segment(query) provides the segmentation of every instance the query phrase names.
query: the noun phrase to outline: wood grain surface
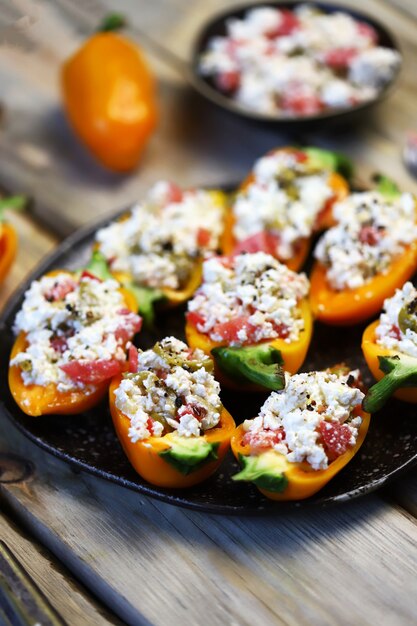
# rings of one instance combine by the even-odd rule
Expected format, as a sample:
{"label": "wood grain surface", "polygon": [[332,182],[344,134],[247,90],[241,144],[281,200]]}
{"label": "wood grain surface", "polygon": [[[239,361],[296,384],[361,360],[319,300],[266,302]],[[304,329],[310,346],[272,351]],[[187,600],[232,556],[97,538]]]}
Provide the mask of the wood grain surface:
{"label": "wood grain surface", "polygon": [[[0,505],[6,503],[17,520],[71,570],[80,581],[129,624],[182,625],[252,624],[412,626],[417,622],[415,586],[417,495],[415,472],[383,493],[327,510],[313,510],[263,519],[217,517],[188,512],[158,503],[73,470],[56,459],[49,457],[2,420],[0,424],[0,449],[16,452],[36,464],[34,477],[26,483],[0,486]],[[164,176],[183,184],[211,184],[238,181],[261,153],[292,138],[236,119],[194,96],[180,75],[145,48],[159,82],[162,121],[136,172],[130,176],[111,175],[95,164],[73,136],[62,113],[59,92],[59,66],[115,2],[92,0],[0,0],[0,98],[3,109],[0,130],[0,185],[13,192],[24,192],[34,197],[34,209],[27,215],[13,217],[21,240],[16,264],[0,291],[0,304],[61,237],[86,222],[135,201],[149,184]],[[374,171],[387,172],[405,188],[417,193],[417,185],[402,165],[401,151],[406,132],[417,125],[417,37],[417,3],[413,0],[349,0],[349,4],[365,10],[386,24],[398,37],[404,56],[404,65],[396,92],[354,128],[323,128],[295,139],[335,148],[355,158],[359,180],[366,183]],[[176,54],[186,60],[194,35],[206,17],[225,6],[223,0],[141,0],[118,0],[117,9],[128,14],[134,38],[141,28]],[[0,522],[0,535],[7,538],[44,591],[56,593],[56,607],[75,625],[108,623],[87,596],[61,573],[55,576],[49,561],[42,561],[37,545],[20,536],[7,522]]]}

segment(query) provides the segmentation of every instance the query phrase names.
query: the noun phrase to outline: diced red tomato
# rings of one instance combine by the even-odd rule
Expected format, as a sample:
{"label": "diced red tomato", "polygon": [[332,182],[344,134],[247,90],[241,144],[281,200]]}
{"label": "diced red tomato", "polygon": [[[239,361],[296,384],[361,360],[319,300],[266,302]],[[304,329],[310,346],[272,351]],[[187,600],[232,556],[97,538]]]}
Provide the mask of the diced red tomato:
{"label": "diced red tomato", "polygon": [[153,418],[148,418],[146,426],[151,435],[155,434],[154,433],[154,423],[152,419]]}
{"label": "diced red tomato", "polygon": [[83,361],[74,361],[61,365],[60,367],[68,377],[75,381],[87,384],[98,384],[107,380],[120,373],[122,367],[122,363],[115,359],[99,359],[101,360]]}
{"label": "diced red tomato", "polygon": [[245,445],[249,445],[253,453],[271,448],[285,439],[285,432],[283,428],[276,430],[266,430],[258,432],[252,432],[248,431],[244,436],[242,442]]}
{"label": "diced red tomato", "polygon": [[240,84],[240,72],[237,70],[230,70],[228,71],[220,72],[216,77],[215,81],[218,88],[220,90],[227,93],[231,93],[235,92],[238,88]]}
{"label": "diced red tomato", "polygon": [[371,43],[376,44],[377,44],[378,40],[378,35],[375,29],[370,25],[364,22],[357,22],[357,29],[359,34],[369,39]]}
{"label": "diced red tomato", "polygon": [[283,95],[281,105],[283,110],[302,116],[313,115],[323,111],[323,104],[317,96],[313,94],[306,94],[299,90],[289,91]]}
{"label": "diced red tomato", "polygon": [[167,204],[174,203],[178,203],[182,201],[183,199],[184,194],[181,188],[175,184],[170,182],[166,200]]}
{"label": "diced red tomato", "polygon": [[381,238],[381,233],[376,227],[372,226],[365,226],[360,229],[359,235],[359,242],[373,246],[377,244]]}
{"label": "diced red tomato", "polygon": [[133,344],[129,347],[128,354],[128,360],[129,372],[134,373],[136,373],[138,368],[138,349]]}
{"label": "diced red tomato", "polygon": [[57,281],[49,291],[45,293],[45,299],[50,302],[53,302],[63,300],[65,296],[75,290],[77,283],[68,276],[68,279],[61,281]]}
{"label": "diced red tomato", "polygon": [[202,315],[198,313],[193,311],[190,311],[186,313],[186,318],[189,323],[193,326],[196,327],[200,325],[204,325],[206,320],[205,319]]}
{"label": "diced red tomato", "polygon": [[207,410],[202,406],[194,404],[183,404],[178,410],[178,416],[181,417],[187,414],[191,415],[199,421],[201,421],[207,414]]}
{"label": "diced red tomato", "polygon": [[288,326],[282,323],[276,324],[277,323],[273,324],[274,329],[277,333],[278,334],[278,338],[285,339],[289,336],[290,332]]}
{"label": "diced red tomato", "polygon": [[325,64],[334,69],[343,69],[347,68],[355,56],[357,56],[358,52],[357,48],[351,47],[343,47],[339,48],[335,48],[327,51],[324,56],[324,60]]}
{"label": "diced red tomato", "polygon": [[50,343],[53,349],[57,352],[61,354],[64,353],[67,348],[67,337],[63,336],[58,336],[60,337],[55,337],[51,339]]}
{"label": "diced red tomato", "polygon": [[103,282],[101,279],[94,274],[88,271],[89,270],[84,270],[81,275],[81,279],[86,278],[90,278],[88,279],[94,280],[98,282]]}
{"label": "diced red tomato", "polygon": [[234,256],[245,252],[248,253],[252,253],[260,251],[270,254],[276,257],[277,255],[277,248],[279,241],[279,236],[267,231],[262,231],[251,236],[244,240],[237,243],[233,251]]}
{"label": "diced red tomato", "polygon": [[401,338],[401,333],[400,328],[396,325],[392,325],[389,332],[389,335],[394,338],[398,340],[402,339]]}
{"label": "diced red tomato", "polygon": [[265,33],[266,37],[273,39],[277,37],[284,36],[291,34],[295,29],[299,28],[300,22],[296,15],[291,11],[287,9],[280,9],[281,19],[277,26],[270,29]]}
{"label": "diced red tomato", "polygon": [[133,338],[136,333],[139,332],[142,326],[142,318],[134,313],[128,309],[122,309],[117,312],[122,317],[121,322],[119,328],[118,327],[114,333],[117,341],[124,343]]}
{"label": "diced red tomato", "polygon": [[323,420],[318,427],[318,431],[320,434],[320,440],[324,448],[330,462],[334,460],[346,452],[351,445],[350,441],[351,441],[352,434],[349,428],[346,424],[342,424],[330,422]]}
{"label": "diced red tomato", "polygon": [[203,228],[199,228],[197,232],[197,242],[198,246],[204,247],[208,245],[210,241],[210,233],[207,229]]}
{"label": "diced red tomato", "polygon": [[[217,324],[213,328],[212,333],[219,335],[222,339],[228,343],[235,342],[243,343],[247,344],[253,342],[256,327],[251,324],[248,317],[242,316],[229,321]],[[242,331],[245,333],[247,338],[244,341],[240,340],[238,334]]]}

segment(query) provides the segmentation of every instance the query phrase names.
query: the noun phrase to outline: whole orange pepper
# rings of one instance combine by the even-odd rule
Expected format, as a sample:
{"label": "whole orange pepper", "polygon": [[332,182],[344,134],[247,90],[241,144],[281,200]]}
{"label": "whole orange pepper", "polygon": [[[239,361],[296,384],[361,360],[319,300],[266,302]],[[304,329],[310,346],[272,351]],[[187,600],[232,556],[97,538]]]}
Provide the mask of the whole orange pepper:
{"label": "whole orange pepper", "polygon": [[[336,154],[314,148],[299,149],[292,147],[285,147],[273,150],[267,154],[272,154],[278,152],[297,153],[301,153],[305,154],[306,159],[319,164],[317,160],[321,158],[325,155],[325,161],[322,163],[323,169],[328,168],[329,172],[328,184],[333,191],[333,195],[326,203],[318,217],[315,231],[331,227],[334,223],[332,211],[334,203],[345,198],[349,192],[349,187],[348,183],[342,175],[336,171],[329,171],[337,167],[337,156]],[[278,259],[290,269],[297,272],[304,264],[309,252],[311,244],[311,239],[307,238],[300,238],[294,247],[294,255],[289,259]],[[238,243],[233,234],[234,225],[236,220],[231,209],[227,218],[227,222],[222,249],[225,255],[232,254],[237,243]],[[245,191],[254,180],[254,174],[250,173],[240,186],[240,191]]]}
{"label": "whole orange pepper", "polygon": [[200,437],[192,437],[192,441],[199,440],[213,446],[214,457],[186,473],[182,472],[176,467],[168,462],[164,457],[175,445],[178,440],[185,439],[189,442],[190,438],[183,438],[171,433],[158,437],[152,436],[142,441],[132,442],[128,434],[131,423],[129,418],[116,407],[114,394],[120,384],[122,377],[117,375],[112,381],[109,392],[111,414],[116,432],[127,457],[137,473],[150,483],[161,487],[172,488],[183,488],[192,486],[203,481],[213,474],[220,465],[230,446],[230,438],[235,426],[235,422],[227,410],[223,407],[221,411],[220,421],[217,426],[208,430]]}
{"label": "whole orange pepper", "polygon": [[333,325],[352,325],[366,320],[375,315],[381,310],[384,300],[394,294],[396,289],[402,286],[415,272],[417,268],[417,242],[414,242],[405,248],[403,253],[392,262],[387,271],[374,277],[359,288],[340,291],[334,290],[329,284],[326,277],[326,268],[319,262],[315,262],[310,278],[310,304],[314,317],[320,321]]}
{"label": "whole orange pepper", "polygon": [[11,266],[16,255],[17,247],[17,236],[16,231],[12,225],[4,222],[1,226],[0,245],[0,283],[5,278]]}
{"label": "whole orange pepper", "polygon": [[[11,393],[15,401],[23,412],[30,416],[38,416],[46,414],[76,414],[88,410],[97,404],[106,394],[110,381],[104,381],[94,385],[93,391],[87,395],[82,389],[77,389],[63,392],[58,390],[56,385],[51,383],[46,386],[34,385],[25,385],[22,378],[20,369],[17,365],[9,366],[8,380]],[[20,332],[12,348],[10,361],[27,348],[26,334]],[[137,303],[131,293],[121,289],[126,307],[133,312],[137,312]],[[73,273],[60,270],[54,270],[46,275],[51,276],[66,273],[72,277]]]}
{"label": "whole orange pepper", "polygon": [[[307,462],[299,463],[292,463],[287,460],[286,456],[273,450],[260,453],[259,457],[262,457],[260,470],[264,469],[265,473],[272,470],[274,480],[280,480],[282,491],[275,491],[256,485],[260,492],[270,499],[279,501],[300,500],[310,497],[323,488],[354,456],[360,448],[368,431],[371,416],[358,408],[357,413],[363,418],[355,445],[329,464],[328,468],[321,470],[314,470]],[[231,439],[231,445],[234,456],[239,460],[251,456],[250,446],[243,443],[243,438],[246,432],[241,424],[234,432]]]}
{"label": "whole orange pepper", "polygon": [[146,62],[138,47],[125,38],[112,32],[99,32],[90,37],[80,49],[64,63],[61,73],[61,83],[64,106],[70,122],[80,139],[103,166],[118,172],[126,172],[132,170],[137,164],[149,138],[157,123],[157,110],[154,80]]}
{"label": "whole orange pepper", "polygon": [[[296,341],[289,343],[282,339],[275,339],[271,341],[266,341],[259,345],[268,345],[272,348],[279,351],[281,355],[283,363],[283,369],[294,375],[298,371],[305,359],[311,339],[313,330],[313,322],[310,307],[307,301],[303,300],[300,304],[301,311],[304,324],[304,329],[300,334],[300,338]],[[194,325],[187,321],[185,328],[185,333],[188,345],[192,348],[199,348],[208,355],[211,355],[212,350],[219,347],[228,345],[226,341],[220,342],[216,342],[210,339],[209,336],[198,331]],[[223,385],[233,389],[242,389],[242,385],[233,380],[222,371],[217,364],[215,358],[215,367],[216,377],[219,381]],[[245,390],[259,391],[261,387],[254,385],[245,385]]]}

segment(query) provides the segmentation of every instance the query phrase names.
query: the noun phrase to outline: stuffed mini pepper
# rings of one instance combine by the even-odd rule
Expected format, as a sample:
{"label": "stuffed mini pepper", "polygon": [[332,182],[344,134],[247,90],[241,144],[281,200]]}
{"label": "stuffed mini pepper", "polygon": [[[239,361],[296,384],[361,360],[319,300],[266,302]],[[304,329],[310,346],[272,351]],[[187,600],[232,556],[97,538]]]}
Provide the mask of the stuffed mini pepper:
{"label": "stuffed mini pepper", "polygon": [[187,341],[192,348],[200,348],[207,354],[214,354],[219,371],[219,380],[228,386],[249,389],[247,382],[251,382],[258,386],[276,389],[282,388],[283,381],[282,365],[293,374],[302,366],[312,335],[312,317],[307,299],[309,284],[305,274],[297,274],[263,251],[251,254],[243,254],[231,257],[214,257],[205,261],[203,268],[203,283],[188,304],[186,331]]}
{"label": "stuffed mini pepper", "polygon": [[323,235],[315,250],[316,261],[311,277],[310,301],[314,315],[321,321],[331,324],[349,325],[363,321],[379,312],[385,299],[393,295],[396,289],[412,276],[417,267],[417,232],[415,199],[410,193],[388,192],[385,188],[379,190],[352,194],[333,208],[338,224]]}
{"label": "stuffed mini pepper", "polygon": [[111,378],[125,367],[125,346],[141,328],[141,318],[135,314],[136,302],[132,295],[120,289],[118,283],[112,279],[104,281],[87,271],[77,274],[59,269],[33,282],[26,293],[22,307],[16,317],[14,328],[17,337],[11,353],[9,373],[9,384],[12,395],[22,411],[31,416],[46,414],[76,414],[93,407],[106,394]]}
{"label": "stuffed mini pepper", "polygon": [[262,407],[257,417],[246,421],[235,430],[231,440],[232,450],[242,467],[241,471],[233,477],[234,481],[251,481],[268,498],[276,500],[297,500],[309,497],[321,489],[350,461],[360,448],[368,429],[370,416],[360,408],[364,394],[359,387],[359,371],[349,372],[344,368],[339,371],[310,372],[291,376],[286,373],[286,388],[282,391],[272,393]]}
{"label": "stuffed mini pepper", "polygon": [[129,214],[99,230],[96,235],[97,247],[107,260],[111,271],[131,289],[133,289],[139,303],[139,312],[151,322],[154,302],[162,301],[169,307],[186,301],[200,284],[201,276],[201,263],[205,256],[218,250],[224,230],[224,220],[226,197],[222,192],[193,189],[183,191],[173,183],[159,182],[151,189],[143,202],[133,207]]}
{"label": "stuffed mini pepper", "polygon": [[229,218],[229,233],[225,238],[225,254],[234,253],[264,251],[274,256],[295,271],[301,268],[309,251],[312,234],[333,222],[332,207],[335,201],[343,198],[348,194],[349,188],[347,182],[336,170],[339,166],[344,170],[349,169],[348,163],[344,169],[345,160],[338,155],[314,148],[299,149],[291,148],[282,148],[270,152],[256,162],[252,173],[243,184],[234,201]]}
{"label": "stuffed mini pepper", "polygon": [[220,386],[213,376],[213,361],[200,350],[191,350],[184,342],[168,336],[149,350],[139,352],[132,346],[130,350],[129,371],[114,378],[110,388],[110,407],[116,432],[127,456],[136,471],[147,481],[157,486],[175,488],[189,487],[209,477],[219,466],[229,447],[231,434],[235,426],[233,419],[223,406],[219,398]]}
{"label": "stuffed mini pepper", "polygon": [[367,363],[373,375],[379,382],[370,388],[364,402],[365,409],[374,412],[381,408],[391,395],[408,402],[417,403],[417,291],[411,282],[406,282],[402,288],[397,290],[393,297],[385,300],[384,307],[379,319],[368,326],[364,333],[362,341],[362,350]]}

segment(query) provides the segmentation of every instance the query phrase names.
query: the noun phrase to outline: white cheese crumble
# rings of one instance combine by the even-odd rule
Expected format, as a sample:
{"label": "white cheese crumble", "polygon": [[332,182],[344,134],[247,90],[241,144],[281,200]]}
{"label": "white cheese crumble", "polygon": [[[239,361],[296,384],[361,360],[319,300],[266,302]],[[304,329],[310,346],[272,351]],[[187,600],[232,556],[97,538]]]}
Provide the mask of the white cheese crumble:
{"label": "white cheese crumble", "polygon": [[65,374],[61,367],[75,361],[88,362],[116,359],[121,362],[125,360],[124,345],[127,340],[117,336],[117,332],[122,328],[124,337],[132,338],[140,318],[127,310],[123,297],[118,288],[119,284],[114,280],[99,281],[86,276],[78,280],[66,272],[53,276],[46,276],[32,283],[25,296],[22,306],[15,319],[14,330],[16,334],[23,332],[26,336],[27,346],[25,350],[17,355],[9,364],[20,366],[22,379],[25,385],[33,384],[43,386],[53,383],[62,392],[85,387],[84,383],[75,381]]}
{"label": "white cheese crumble", "polygon": [[386,272],[394,259],[404,251],[404,247],[417,239],[415,200],[411,194],[405,193],[395,200],[388,200],[377,191],[353,194],[333,207],[333,213],[338,225],[328,230],[319,241],[314,253],[317,260],[327,268],[327,279],[333,289],[338,290],[359,288],[378,274]]}
{"label": "white cheese crumble", "polygon": [[226,35],[211,38],[200,59],[200,73],[210,78],[219,90],[223,91],[245,108],[267,114],[285,116],[300,116],[319,113],[327,108],[346,108],[375,97],[382,88],[392,79],[402,59],[397,51],[377,46],[377,33],[372,27],[343,12],[324,13],[305,4],[293,10],[259,6],[247,11],[242,19],[229,19],[226,23]]}
{"label": "white cheese crumble", "polygon": [[110,263],[112,270],[130,273],[137,284],[155,288],[166,288],[179,289],[188,281],[197,259],[217,250],[223,229],[223,208],[219,193],[201,190],[182,190],[170,183],[162,181],[152,187],[144,201],[134,206],[126,218],[112,223],[96,232],[96,240],[100,250]]}
{"label": "white cheese crumble", "polygon": [[323,427],[330,434],[333,428],[339,429],[341,424],[345,426],[343,436],[344,446],[338,447],[337,434],[330,436],[334,456],[338,453],[343,453],[344,448],[355,445],[362,420],[359,416],[353,417],[353,410],[363,401],[364,393],[350,383],[355,381],[359,374],[357,370],[344,375],[325,372],[312,372],[293,375],[286,374],[286,386],[284,390],[272,393],[262,407],[258,416],[251,420],[246,420],[243,425],[246,431],[245,442],[254,447],[258,446],[262,448],[265,444],[285,456],[289,462],[308,462],[314,470],[326,469],[331,459],[326,444],[322,439]]}
{"label": "white cheese crumble", "polygon": [[180,436],[187,437],[199,436],[219,423],[222,406],[219,396],[220,386],[211,373],[213,364],[200,349],[190,350],[186,344],[173,337],[167,337],[155,345],[153,349],[139,352],[137,373],[125,375],[115,393],[115,405],[130,420],[129,437],[134,444],[151,436],[159,436],[174,431]]}
{"label": "white cheese crumble", "polygon": [[[376,331],[376,343],[385,348],[402,353],[417,358],[417,290],[411,282],[406,282],[401,289],[397,289],[394,296],[385,300],[383,308]],[[401,310],[412,323],[415,319],[415,330],[408,325],[401,324],[399,320]]]}
{"label": "white cheese crumble", "polygon": [[312,170],[307,161],[299,161],[295,152],[279,150],[262,157],[255,163],[251,182],[238,194],[232,209],[235,219],[233,233],[236,240],[240,242],[260,233],[267,232],[276,236],[276,256],[283,260],[288,260],[293,256],[298,242],[303,238],[310,237],[317,223],[318,216],[334,193],[329,184],[329,172]]}
{"label": "white cheese crumble", "polygon": [[[297,341],[304,327],[300,305],[300,301],[308,294],[309,282],[305,275],[293,272],[270,255],[260,252],[252,254],[242,254],[232,258],[214,257],[204,262],[203,269],[203,283],[188,304],[189,317],[191,321],[193,313],[198,315],[197,330],[208,335],[214,341],[221,341],[226,338],[229,344],[236,346],[281,337],[288,342]],[[237,331],[237,337],[231,338],[233,330]]]}

